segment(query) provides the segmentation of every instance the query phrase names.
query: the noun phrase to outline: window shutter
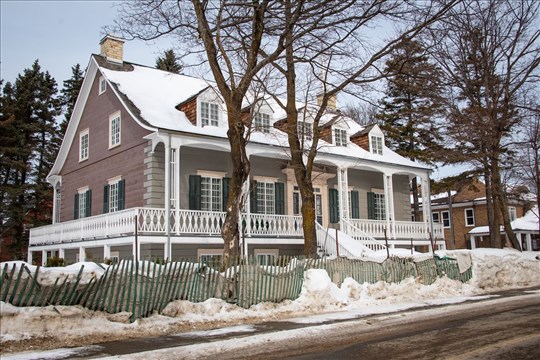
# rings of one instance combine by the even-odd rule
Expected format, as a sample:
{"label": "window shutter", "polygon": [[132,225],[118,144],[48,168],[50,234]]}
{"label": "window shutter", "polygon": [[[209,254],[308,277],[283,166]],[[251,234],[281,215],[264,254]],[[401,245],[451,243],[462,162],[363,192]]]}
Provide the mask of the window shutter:
{"label": "window shutter", "polygon": [[201,176],[197,175],[189,175],[189,210],[201,210]]}
{"label": "window shutter", "polygon": [[79,217],[79,195],[77,192],[74,197],[74,219],[78,219]]}
{"label": "window shutter", "polygon": [[256,190],[257,186],[257,182],[255,181],[251,181],[250,186],[250,212],[253,213],[257,213],[257,192]]}
{"label": "window shutter", "polygon": [[92,216],[91,215],[91,190],[87,190],[86,194],[85,192],[86,202],[86,217]]}
{"label": "window shutter", "polygon": [[125,208],[125,179],[123,179],[118,182],[118,210],[124,210]]}
{"label": "window shutter", "polygon": [[338,194],[338,190],[336,189],[329,189],[329,207],[330,223],[338,223],[339,221],[339,209]]}
{"label": "window shutter", "polygon": [[230,186],[230,178],[228,177],[224,177],[222,180],[222,211],[227,211],[227,204],[229,196]]}
{"label": "window shutter", "polygon": [[367,195],[368,215],[368,219],[373,220],[375,219],[375,197],[373,192],[368,192]]}
{"label": "window shutter", "polygon": [[351,218],[355,219],[359,219],[360,218],[359,213],[359,195],[358,191],[351,191],[351,212],[352,210]]}
{"label": "window shutter", "polygon": [[286,214],[285,213],[285,209],[284,188],[284,183],[276,182],[274,186],[275,186],[275,214],[282,215]]}
{"label": "window shutter", "polygon": [[104,186],[103,197],[103,212],[104,214],[109,212],[109,186],[108,184]]}

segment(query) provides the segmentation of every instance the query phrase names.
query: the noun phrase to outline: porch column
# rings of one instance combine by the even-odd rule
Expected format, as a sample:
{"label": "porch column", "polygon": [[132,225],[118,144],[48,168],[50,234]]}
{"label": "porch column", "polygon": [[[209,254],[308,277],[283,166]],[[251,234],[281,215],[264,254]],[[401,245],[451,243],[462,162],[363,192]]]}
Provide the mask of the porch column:
{"label": "porch column", "polygon": [[110,259],[111,255],[111,246],[109,245],[104,245],[103,250],[103,259]]}
{"label": "porch column", "polygon": [[476,249],[476,237],[474,235],[470,235],[470,242],[471,248],[472,250]]}
{"label": "porch column", "polygon": [[133,242],[132,252],[133,258],[135,261],[139,261],[140,259],[140,242],[136,237]]}
{"label": "porch column", "polygon": [[389,237],[396,239],[395,224],[394,206],[393,195],[392,176],[385,173],[383,176],[384,191],[385,197],[386,219],[387,223],[387,228],[389,232]]}
{"label": "porch column", "polygon": [[[433,233],[433,226],[431,212],[430,190],[429,175],[428,178],[421,177],[421,185],[422,207],[422,214],[424,222],[426,229],[426,234]],[[426,236],[429,237],[429,235]]]}
{"label": "porch column", "polygon": [[338,168],[337,174],[338,176],[338,199],[340,218],[340,228],[343,228],[342,221],[342,219],[349,220],[349,210],[348,203],[349,205],[348,194],[348,168]]}
{"label": "porch column", "polygon": [[527,233],[525,234],[526,238],[527,251],[532,251],[532,237],[530,233]]}
{"label": "porch column", "polygon": [[79,247],[79,262],[83,262],[86,261],[86,252],[84,247]]}
{"label": "porch column", "polygon": [[171,139],[170,134],[165,144],[165,167],[165,192],[164,196],[165,200],[165,223],[166,241],[164,245],[164,258],[169,259],[170,255],[171,241],[170,237],[170,233],[171,201],[171,168],[175,165],[171,163]]}
{"label": "porch column", "polygon": [[[176,166],[175,173],[175,180],[173,185],[176,199],[175,204],[175,224],[176,234],[179,235],[180,231],[180,220],[179,222],[180,216],[180,179],[181,175],[180,152],[180,147],[178,147],[175,152],[175,161]],[[171,256],[172,254],[172,244],[171,246]]]}
{"label": "porch column", "polygon": [[58,251],[58,257],[62,259],[65,259],[65,250],[64,248],[60,248]]}
{"label": "porch column", "polygon": [[46,250],[42,250],[42,256],[41,263],[42,261],[42,266],[45,266],[46,265],[47,257],[47,252]]}
{"label": "porch column", "polygon": [[28,264],[32,264],[33,258],[33,252],[30,250],[28,250],[27,255],[27,262]]}

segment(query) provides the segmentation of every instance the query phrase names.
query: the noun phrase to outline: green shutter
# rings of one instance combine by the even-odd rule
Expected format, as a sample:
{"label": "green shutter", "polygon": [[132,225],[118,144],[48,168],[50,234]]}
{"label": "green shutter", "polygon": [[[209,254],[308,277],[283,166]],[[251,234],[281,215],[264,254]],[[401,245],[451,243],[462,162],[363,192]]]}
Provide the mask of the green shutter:
{"label": "green shutter", "polygon": [[92,216],[91,215],[91,190],[87,190],[86,194],[85,192],[86,202],[86,217]]}
{"label": "green shutter", "polygon": [[275,214],[282,215],[286,214],[285,213],[285,208],[284,187],[284,183],[280,183],[278,182],[276,183],[275,184]]}
{"label": "green shutter", "polygon": [[375,197],[373,192],[368,192],[367,195],[368,216],[368,219],[373,220],[375,219]]}
{"label": "green shutter", "polygon": [[201,210],[201,176],[197,175],[189,175],[189,210]]}
{"label": "green shutter", "polygon": [[256,190],[257,186],[257,182],[255,181],[251,181],[250,186],[250,212],[253,213],[257,213],[257,192]]}
{"label": "green shutter", "polygon": [[330,223],[338,223],[339,221],[339,209],[338,190],[336,189],[329,189],[329,211]]}
{"label": "green shutter", "polygon": [[108,184],[104,186],[103,197],[103,212],[104,214],[109,212],[109,186]]}
{"label": "green shutter", "polygon": [[74,219],[78,219],[79,217],[79,195],[77,192],[74,197]]}
{"label": "green shutter", "polygon": [[124,210],[125,208],[125,179],[123,179],[118,182],[118,210]]}
{"label": "green shutter", "polygon": [[227,211],[227,204],[229,196],[230,188],[230,178],[228,177],[224,177],[222,180],[222,211]]}
{"label": "green shutter", "polygon": [[351,191],[351,208],[352,215],[351,213],[351,218],[355,219],[359,219],[360,218],[359,213],[359,195],[358,191]]}

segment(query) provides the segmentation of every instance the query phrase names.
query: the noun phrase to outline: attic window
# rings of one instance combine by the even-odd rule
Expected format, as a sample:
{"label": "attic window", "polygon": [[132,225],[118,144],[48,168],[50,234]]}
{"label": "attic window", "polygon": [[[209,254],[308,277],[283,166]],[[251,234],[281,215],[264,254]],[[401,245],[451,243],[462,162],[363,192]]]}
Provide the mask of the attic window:
{"label": "attic window", "polygon": [[334,129],[334,142],[336,146],[347,146],[347,130],[341,129]]}
{"label": "attic window", "polygon": [[102,75],[99,80],[99,95],[100,95],[106,91],[106,81],[104,77]]}
{"label": "attic window", "polygon": [[380,136],[373,136],[372,134],[370,143],[371,147],[371,152],[375,154],[382,155],[383,155],[383,144],[382,137]]}
{"label": "attic window", "polygon": [[219,124],[219,120],[218,105],[214,103],[205,102],[201,102],[201,124],[203,127],[206,126],[216,126],[216,128]]}
{"label": "attic window", "polygon": [[298,126],[297,130],[299,139],[311,140],[313,136],[313,133],[312,124],[304,122],[305,121],[298,121],[297,127]]}
{"label": "attic window", "polygon": [[270,115],[263,113],[256,113],[254,117],[254,128],[259,131],[268,133],[270,128]]}

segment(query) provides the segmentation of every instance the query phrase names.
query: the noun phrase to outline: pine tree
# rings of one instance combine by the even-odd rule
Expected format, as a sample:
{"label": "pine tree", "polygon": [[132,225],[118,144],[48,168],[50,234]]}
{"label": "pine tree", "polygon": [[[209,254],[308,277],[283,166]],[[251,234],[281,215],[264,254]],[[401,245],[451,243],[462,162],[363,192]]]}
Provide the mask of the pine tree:
{"label": "pine tree", "polygon": [[57,96],[57,84],[47,71],[43,73],[37,59],[31,68],[26,69],[17,78],[14,84],[6,83],[2,90],[0,128],[1,137],[0,154],[0,184],[2,196],[2,234],[12,236],[12,253],[14,258],[21,258],[28,241],[27,228],[50,222],[52,193],[51,187],[45,180],[51,168],[59,146],[58,128],[55,118],[61,114],[60,102]]}
{"label": "pine tree", "polygon": [[[434,164],[440,149],[440,139],[436,118],[442,114],[442,102],[439,96],[441,87],[437,82],[440,72],[434,64],[430,63],[420,42],[405,39],[395,51],[386,64],[385,70],[388,74],[386,95],[380,102],[383,108],[376,116],[381,123],[381,129],[385,132],[388,146],[404,157],[427,164]],[[413,178],[412,185],[415,218],[418,219],[419,213],[417,183],[416,178]]]}
{"label": "pine tree", "polygon": [[180,74],[183,68],[178,58],[172,49],[169,49],[164,52],[162,57],[158,57],[156,61],[156,68],[162,70],[177,74]]}
{"label": "pine tree", "polygon": [[61,97],[62,105],[65,109],[64,119],[60,125],[60,137],[63,138],[74,109],[75,103],[77,99],[84,79],[84,73],[81,69],[80,64],[76,64],[76,65],[72,67],[72,76],[70,79],[63,81],[63,88],[61,91],[62,95]]}

